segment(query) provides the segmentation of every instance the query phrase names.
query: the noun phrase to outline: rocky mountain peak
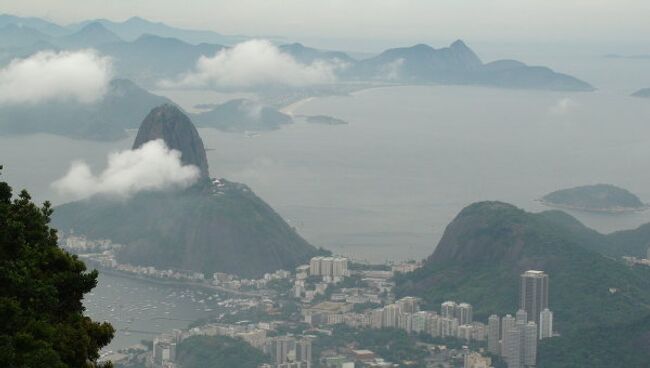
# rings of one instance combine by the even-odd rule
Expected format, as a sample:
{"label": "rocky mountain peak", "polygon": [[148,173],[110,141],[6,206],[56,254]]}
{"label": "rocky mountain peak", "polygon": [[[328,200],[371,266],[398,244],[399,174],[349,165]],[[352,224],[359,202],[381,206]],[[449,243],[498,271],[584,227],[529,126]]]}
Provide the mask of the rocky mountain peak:
{"label": "rocky mountain peak", "polygon": [[133,147],[133,149],[137,149],[149,141],[158,139],[162,139],[170,149],[180,150],[182,163],[186,165],[196,165],[200,170],[202,177],[209,177],[209,172],[206,154],[203,142],[191,120],[176,106],[171,104],[164,104],[155,108],[146,116],[141,125],[137,134]]}

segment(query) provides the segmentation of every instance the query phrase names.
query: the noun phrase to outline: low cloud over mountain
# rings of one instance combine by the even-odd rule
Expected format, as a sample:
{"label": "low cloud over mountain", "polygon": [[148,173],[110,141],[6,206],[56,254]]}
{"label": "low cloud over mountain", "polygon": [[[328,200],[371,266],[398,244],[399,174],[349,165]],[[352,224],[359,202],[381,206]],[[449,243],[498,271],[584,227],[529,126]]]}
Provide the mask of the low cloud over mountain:
{"label": "low cloud over mountain", "polygon": [[194,69],[175,80],[166,80],[161,82],[162,87],[233,89],[243,89],[257,87],[282,86],[301,86],[334,82],[336,80],[335,71],[344,65],[320,59],[309,64],[300,63],[291,55],[283,52],[269,41],[263,40],[251,40],[237,45],[229,49],[223,49],[211,57],[202,56],[198,60]]}
{"label": "low cloud over mountain", "polygon": [[30,104],[51,101],[67,101],[71,100],[86,103],[94,102],[101,98],[107,90],[111,77],[111,59],[103,56],[92,50],[82,50],[80,51],[42,51],[23,59],[15,59],[5,67],[0,70],[0,104]]}
{"label": "low cloud over mountain", "polygon": [[186,187],[194,183],[199,177],[199,169],[192,165],[183,165],[181,161],[181,153],[176,150],[169,150],[163,140],[155,140],[146,143],[138,149],[116,152],[109,155],[107,168],[98,175],[94,175],[87,164],[83,162],[74,162],[69,171],[64,177],[53,183],[54,188],[63,194],[77,199],[99,194],[121,197],[127,197],[143,190],[161,190],[176,187]]}

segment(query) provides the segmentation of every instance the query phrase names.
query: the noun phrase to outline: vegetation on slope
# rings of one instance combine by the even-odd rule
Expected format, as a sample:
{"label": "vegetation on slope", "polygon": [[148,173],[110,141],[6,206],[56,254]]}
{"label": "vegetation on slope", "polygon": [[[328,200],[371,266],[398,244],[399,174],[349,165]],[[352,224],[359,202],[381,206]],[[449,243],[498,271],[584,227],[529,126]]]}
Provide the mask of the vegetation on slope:
{"label": "vegetation on slope", "polygon": [[47,201],[41,208],[35,205],[26,191],[22,191],[18,197],[12,200],[12,188],[5,182],[0,182],[0,286],[0,364],[3,367],[58,368],[93,366],[99,356],[99,349],[108,344],[113,336],[114,330],[109,323],[98,323],[85,316],[82,301],[83,295],[91,291],[97,284],[97,271],[87,272],[84,263],[57,247],[57,232],[48,226],[52,209]]}
{"label": "vegetation on slope", "polygon": [[650,315],[627,324],[619,325],[605,325],[585,330],[578,334],[547,339],[540,346],[538,368],[570,368],[588,365],[593,368],[608,368],[612,367],[643,368],[647,367],[650,359]]}
{"label": "vegetation on slope", "polygon": [[471,205],[463,210],[449,226],[434,253],[420,270],[397,277],[397,294],[421,296],[432,306],[449,299],[473,303],[478,318],[484,318],[493,313],[501,314],[512,313],[518,308],[519,275],[527,269],[542,269],[550,275],[550,306],[555,314],[555,329],[564,334],[586,328],[628,322],[634,317],[650,314],[650,271],[642,268],[632,268],[588,249],[590,240],[605,237],[586,228],[576,226],[575,221],[567,221],[568,215],[556,212],[537,214],[528,213],[508,204],[493,202],[484,202]]}
{"label": "vegetation on slope", "polygon": [[110,239],[115,242],[126,245],[118,255],[120,262],[160,267],[195,270],[211,275],[215,272],[225,272],[248,277],[256,277],[280,269],[290,269],[305,262],[318,253],[317,249],[308,243],[267,204],[254,194],[247,186],[222,180],[217,184],[206,179],[183,191],[159,192],[142,192],[124,201],[110,199],[92,198],[59,206],[53,221],[59,230],[66,231],[71,229],[92,239]]}

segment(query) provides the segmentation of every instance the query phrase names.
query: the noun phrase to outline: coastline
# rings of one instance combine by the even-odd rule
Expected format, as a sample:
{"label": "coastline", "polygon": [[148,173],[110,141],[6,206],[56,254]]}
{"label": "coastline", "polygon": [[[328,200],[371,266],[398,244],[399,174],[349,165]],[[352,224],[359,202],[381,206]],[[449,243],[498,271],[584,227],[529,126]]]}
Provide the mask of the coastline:
{"label": "coastline", "polygon": [[309,102],[315,99],[317,97],[315,96],[311,96],[299,100],[288,105],[278,110],[283,113],[284,113],[293,117],[294,115],[295,110],[297,109],[304,104]]}
{"label": "coastline", "polygon": [[157,285],[170,287],[191,288],[195,288],[232,294],[253,297],[264,297],[268,295],[260,293],[242,291],[230,289],[210,284],[184,281],[170,280],[166,280],[138,275],[126,272],[117,271],[97,265],[93,265],[96,270],[101,274],[106,274],[138,281],[156,284]]}
{"label": "coastline", "polygon": [[650,206],[645,204],[643,207],[625,207],[603,208],[593,208],[560,204],[546,201],[542,199],[537,199],[536,201],[545,206],[551,208],[584,212],[615,215],[620,214],[634,213],[646,211]]}

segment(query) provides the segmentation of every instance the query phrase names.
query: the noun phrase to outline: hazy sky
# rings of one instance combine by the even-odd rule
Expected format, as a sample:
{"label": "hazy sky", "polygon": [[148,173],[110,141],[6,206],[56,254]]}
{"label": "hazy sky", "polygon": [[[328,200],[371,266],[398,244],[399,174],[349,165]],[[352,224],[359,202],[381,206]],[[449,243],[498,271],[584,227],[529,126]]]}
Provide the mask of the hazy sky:
{"label": "hazy sky", "polygon": [[319,0],[135,0],[0,0],[0,11],[14,14],[38,16],[65,23],[99,17],[122,20],[135,15],[179,26],[214,30],[222,33],[256,35],[282,35],[291,39],[306,40],[326,39],[331,43],[345,39],[351,40],[427,42],[448,41],[460,38],[473,42],[552,43],[595,43],[614,44],[618,42],[647,45],[650,32],[650,1],[646,0]]}

